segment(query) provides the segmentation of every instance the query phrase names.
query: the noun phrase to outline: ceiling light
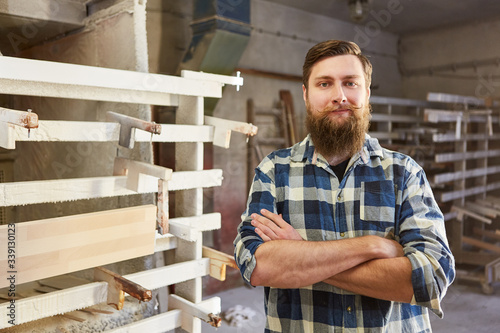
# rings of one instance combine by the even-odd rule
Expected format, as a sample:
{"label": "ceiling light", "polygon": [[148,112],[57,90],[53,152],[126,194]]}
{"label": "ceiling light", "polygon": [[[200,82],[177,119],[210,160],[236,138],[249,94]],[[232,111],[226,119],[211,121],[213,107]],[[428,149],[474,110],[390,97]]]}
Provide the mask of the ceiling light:
{"label": "ceiling light", "polygon": [[366,17],[368,13],[369,9],[369,0],[348,0],[349,11],[350,13],[350,17],[353,21],[358,23],[364,20]]}

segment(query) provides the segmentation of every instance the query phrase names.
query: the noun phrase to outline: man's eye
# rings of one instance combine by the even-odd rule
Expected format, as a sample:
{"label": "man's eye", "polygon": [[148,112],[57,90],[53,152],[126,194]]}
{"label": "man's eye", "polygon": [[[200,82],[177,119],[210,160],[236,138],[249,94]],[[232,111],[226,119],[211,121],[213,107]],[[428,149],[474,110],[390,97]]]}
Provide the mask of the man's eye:
{"label": "man's eye", "polygon": [[357,83],[355,82],[346,82],[346,84],[344,85],[348,86],[353,87],[357,86]]}
{"label": "man's eye", "polygon": [[319,84],[320,86],[325,88],[328,87],[328,83],[327,82],[323,82]]}

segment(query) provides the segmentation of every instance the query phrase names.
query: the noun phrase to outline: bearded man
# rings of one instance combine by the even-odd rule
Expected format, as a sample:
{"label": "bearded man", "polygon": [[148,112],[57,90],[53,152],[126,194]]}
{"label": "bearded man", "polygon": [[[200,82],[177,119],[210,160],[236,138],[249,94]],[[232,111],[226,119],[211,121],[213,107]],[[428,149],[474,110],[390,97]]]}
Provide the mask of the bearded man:
{"label": "bearded man", "polygon": [[440,303],[455,275],[454,260],[446,238],[443,216],[436,203],[423,169],[410,157],[382,148],[377,140],[367,134],[370,117],[369,101],[372,66],[355,43],[331,40],[317,44],[308,51],[303,68],[303,94],[307,109],[307,127],[309,134],[303,141],[291,147],[271,153],[257,166],[247,205],[234,243],[236,260],[244,280],[251,286],[265,286],[266,332],[430,332],[429,310],[439,316],[443,315]]}

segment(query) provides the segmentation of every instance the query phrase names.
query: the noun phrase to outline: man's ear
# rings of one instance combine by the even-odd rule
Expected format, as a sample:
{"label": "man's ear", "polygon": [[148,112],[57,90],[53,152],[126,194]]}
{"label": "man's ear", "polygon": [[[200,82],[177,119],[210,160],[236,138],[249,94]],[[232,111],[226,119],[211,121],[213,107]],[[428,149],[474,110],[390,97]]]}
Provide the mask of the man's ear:
{"label": "man's ear", "polygon": [[303,97],[305,103],[307,99],[307,89],[303,84],[302,86],[303,92]]}
{"label": "man's ear", "polygon": [[369,99],[371,95],[371,90],[369,86],[367,89],[368,100]]}

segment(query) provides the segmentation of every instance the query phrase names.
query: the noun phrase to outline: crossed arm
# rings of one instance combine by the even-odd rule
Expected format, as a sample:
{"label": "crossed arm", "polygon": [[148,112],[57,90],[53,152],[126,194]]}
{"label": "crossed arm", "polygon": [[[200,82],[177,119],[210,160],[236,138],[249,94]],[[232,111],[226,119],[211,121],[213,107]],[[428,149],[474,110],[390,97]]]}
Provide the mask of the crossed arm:
{"label": "crossed arm", "polygon": [[366,236],[340,240],[315,242],[303,240],[297,231],[280,216],[263,209],[260,214],[252,214],[252,225],[256,227],[255,231],[265,241],[255,252],[257,264],[252,274],[251,281],[252,285],[262,285],[280,288],[298,288],[323,281],[334,286],[367,296],[387,300],[409,303],[413,296],[413,289],[411,281],[412,268],[409,259],[404,256],[402,246],[395,241],[376,236]]}

